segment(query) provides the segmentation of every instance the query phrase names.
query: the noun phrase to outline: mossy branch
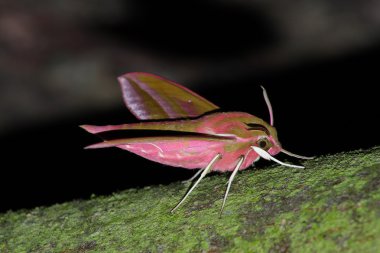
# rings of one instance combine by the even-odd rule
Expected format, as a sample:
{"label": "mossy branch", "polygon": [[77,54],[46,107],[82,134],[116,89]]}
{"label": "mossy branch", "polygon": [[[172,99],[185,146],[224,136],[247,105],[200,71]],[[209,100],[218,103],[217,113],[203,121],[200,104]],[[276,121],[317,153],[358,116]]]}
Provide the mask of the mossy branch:
{"label": "mossy branch", "polygon": [[225,188],[226,174],[219,174],[205,178],[183,206],[173,216],[169,211],[184,194],[189,185],[179,183],[128,190],[108,197],[95,197],[91,200],[77,201],[29,210],[0,214],[0,252],[180,252],[198,251],[227,252],[377,252],[380,248],[380,147],[369,150],[351,152],[319,157],[314,160],[305,162],[306,169],[296,169],[274,166],[257,170],[251,169],[239,172],[233,184],[223,217],[219,218],[218,213]]}

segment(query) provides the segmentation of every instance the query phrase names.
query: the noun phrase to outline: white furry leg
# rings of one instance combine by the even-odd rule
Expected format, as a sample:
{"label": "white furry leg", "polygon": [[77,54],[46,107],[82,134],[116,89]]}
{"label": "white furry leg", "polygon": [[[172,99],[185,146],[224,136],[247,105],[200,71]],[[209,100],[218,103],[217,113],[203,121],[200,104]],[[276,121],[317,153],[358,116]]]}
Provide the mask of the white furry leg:
{"label": "white furry leg", "polygon": [[226,190],[225,193],[222,206],[220,212],[220,216],[221,216],[225,205],[230,188],[233,180],[242,164],[244,160],[244,156],[241,156],[239,159],[237,164],[230,177],[228,181],[228,185]]}
{"label": "white furry leg", "polygon": [[194,184],[191,188],[182,199],[171,211],[171,213],[175,213],[174,212],[185,200],[189,195],[196,187],[199,183],[206,175],[211,169],[213,164],[219,159],[221,158],[221,154],[217,154],[206,167],[203,171],[200,177],[199,178]]}

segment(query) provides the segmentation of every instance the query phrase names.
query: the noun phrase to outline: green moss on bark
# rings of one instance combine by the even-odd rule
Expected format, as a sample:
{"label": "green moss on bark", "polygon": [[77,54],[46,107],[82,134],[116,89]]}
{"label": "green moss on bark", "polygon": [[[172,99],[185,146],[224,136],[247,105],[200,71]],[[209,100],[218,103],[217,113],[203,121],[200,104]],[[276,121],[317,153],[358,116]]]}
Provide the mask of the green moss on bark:
{"label": "green moss on bark", "polygon": [[0,214],[0,252],[190,252],[209,251],[218,252],[376,252],[380,247],[380,177],[380,147],[369,150],[344,153],[320,157],[304,163],[307,169],[296,169],[274,166],[257,170],[251,169],[239,172],[233,184],[225,210],[221,220],[218,214],[225,188],[226,174],[219,174],[205,178],[183,206],[173,216],[169,211],[185,193],[189,185],[179,183],[128,190],[106,197],[96,197],[90,200],[72,202],[51,206]]}

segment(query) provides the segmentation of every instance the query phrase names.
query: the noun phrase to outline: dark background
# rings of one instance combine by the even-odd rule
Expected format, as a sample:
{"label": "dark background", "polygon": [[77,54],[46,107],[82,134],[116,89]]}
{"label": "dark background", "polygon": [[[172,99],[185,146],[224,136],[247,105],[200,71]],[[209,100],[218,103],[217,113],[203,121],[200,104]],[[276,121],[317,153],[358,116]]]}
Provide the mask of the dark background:
{"label": "dark background", "polygon": [[[243,1],[149,1],[145,0],[115,1],[19,1],[0,2],[0,143],[1,147],[0,184],[0,211],[13,210],[89,198],[91,194],[105,195],[129,188],[157,184],[165,184],[189,178],[194,172],[157,164],[118,149],[83,150],[84,146],[97,142],[97,138],[78,128],[79,124],[118,124],[136,121],[124,106],[116,78],[120,74],[133,71],[143,71],[158,74],[183,84],[228,111],[244,111],[268,120],[268,114],[259,84],[265,86],[273,105],[275,121],[280,140],[286,149],[305,155],[318,155],[371,147],[379,144],[379,117],[377,88],[379,81],[380,32],[379,5],[374,1]],[[288,159],[295,164],[299,161],[279,154],[280,159]],[[269,163],[261,160],[258,167]]]}

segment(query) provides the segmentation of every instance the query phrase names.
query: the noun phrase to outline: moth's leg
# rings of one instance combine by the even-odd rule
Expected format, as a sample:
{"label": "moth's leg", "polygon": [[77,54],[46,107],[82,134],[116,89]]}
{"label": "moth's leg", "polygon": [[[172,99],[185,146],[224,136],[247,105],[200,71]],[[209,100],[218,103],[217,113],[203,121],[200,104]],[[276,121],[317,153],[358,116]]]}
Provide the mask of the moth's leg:
{"label": "moth's leg", "polygon": [[199,183],[206,175],[211,169],[213,164],[219,159],[221,158],[221,154],[217,154],[206,167],[203,171],[200,177],[199,178],[190,189],[182,199],[171,211],[171,213],[175,213],[174,212],[185,200],[189,195],[195,188]]}
{"label": "moth's leg", "polygon": [[198,170],[194,176],[193,176],[189,179],[182,181],[182,183],[186,183],[191,182],[203,171],[204,171],[205,168]]}
{"label": "moth's leg", "polygon": [[237,164],[230,177],[228,181],[228,185],[226,190],[225,193],[222,206],[220,212],[220,216],[221,216],[225,205],[230,188],[233,180],[242,164],[244,160],[244,156],[241,156],[239,159]]}

